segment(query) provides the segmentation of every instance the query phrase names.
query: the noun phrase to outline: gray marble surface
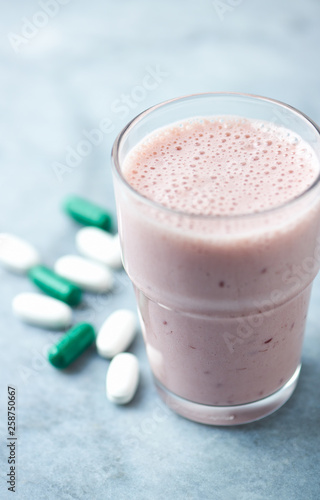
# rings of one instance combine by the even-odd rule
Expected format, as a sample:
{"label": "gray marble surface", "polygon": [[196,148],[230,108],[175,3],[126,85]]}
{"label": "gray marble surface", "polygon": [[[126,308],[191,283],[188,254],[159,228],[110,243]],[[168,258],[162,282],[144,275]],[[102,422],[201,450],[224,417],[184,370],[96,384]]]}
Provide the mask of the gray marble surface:
{"label": "gray marble surface", "polygon": [[[194,1],[98,0],[44,1],[18,0],[9,3],[2,0],[0,54],[0,228],[24,237],[38,247],[46,263],[51,266],[57,257],[75,250],[74,239],[77,226],[60,211],[61,200],[69,193],[83,194],[115,212],[109,157],[113,139],[130,118],[150,105],[175,96],[196,92],[227,90],[250,92],[283,100],[297,107],[320,123],[320,72],[318,63],[320,4],[317,0],[255,0]],[[59,373],[45,361],[47,347],[60,335],[20,323],[11,313],[11,299],[20,292],[34,289],[25,278],[0,269],[0,462],[1,466],[0,499],[95,499],[140,500],[177,499],[257,500],[318,499],[320,494],[319,472],[320,402],[320,322],[318,314],[320,299],[320,279],[315,281],[303,353],[303,367],[298,387],[289,402],[275,414],[259,422],[235,428],[214,428],[189,422],[166,409],[159,399],[152,383],[141,336],[136,339],[131,349],[141,360],[141,383],[134,401],[125,408],[111,405],[105,398],[105,376],[108,364],[91,349],[68,370]],[[109,312],[118,307],[135,308],[132,287],[122,272],[116,275],[116,290],[109,296],[86,295],[84,305],[75,312],[75,321],[86,320],[98,327]],[[6,397],[8,383],[17,387],[18,440],[16,493],[7,492]],[[98,144],[71,161],[67,154],[80,145],[87,132],[104,127]],[[147,74],[153,75],[153,88],[145,88]]]}

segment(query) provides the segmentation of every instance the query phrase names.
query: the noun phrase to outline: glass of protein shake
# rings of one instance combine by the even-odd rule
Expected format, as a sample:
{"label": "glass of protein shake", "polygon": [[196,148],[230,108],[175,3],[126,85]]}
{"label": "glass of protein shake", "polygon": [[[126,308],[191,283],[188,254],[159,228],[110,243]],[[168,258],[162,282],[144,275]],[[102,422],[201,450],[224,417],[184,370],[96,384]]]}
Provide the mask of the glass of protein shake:
{"label": "glass of protein shake", "polygon": [[158,391],[163,400],[180,415],[199,422],[216,425],[233,425],[253,421],[272,413],[288,400],[298,382],[302,346],[311,287],[320,265],[320,148],[319,129],[309,118],[290,106],[267,98],[235,93],[207,93],[174,99],[148,109],[129,123],[116,139],[113,150],[113,171],[123,263],[134,287],[148,357]]}

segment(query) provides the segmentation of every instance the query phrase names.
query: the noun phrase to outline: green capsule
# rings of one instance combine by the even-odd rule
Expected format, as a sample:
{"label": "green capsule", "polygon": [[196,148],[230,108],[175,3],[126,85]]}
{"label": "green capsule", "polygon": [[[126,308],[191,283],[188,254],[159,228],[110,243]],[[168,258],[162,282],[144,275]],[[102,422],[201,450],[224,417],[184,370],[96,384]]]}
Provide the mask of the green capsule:
{"label": "green capsule", "polygon": [[65,212],[78,222],[83,224],[87,226],[95,226],[110,232],[112,228],[112,218],[110,214],[104,209],[97,205],[87,200],[77,196],[73,195],[68,197],[65,201],[63,205]]}
{"label": "green capsule", "polygon": [[42,265],[38,265],[30,268],[28,275],[34,284],[47,294],[68,304],[73,306],[78,304],[81,300],[82,293],[80,288],[65,278],[60,276],[50,269]]}
{"label": "green capsule", "polygon": [[54,345],[48,350],[48,359],[51,364],[57,368],[61,369],[65,368],[78,358],[96,339],[94,328],[88,323],[79,323],[73,327]]}

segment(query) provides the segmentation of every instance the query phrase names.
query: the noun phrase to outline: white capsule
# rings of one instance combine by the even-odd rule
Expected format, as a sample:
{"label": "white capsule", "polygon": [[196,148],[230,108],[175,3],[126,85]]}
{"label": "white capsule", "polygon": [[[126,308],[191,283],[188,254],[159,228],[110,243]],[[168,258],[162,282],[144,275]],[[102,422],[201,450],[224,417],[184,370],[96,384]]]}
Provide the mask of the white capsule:
{"label": "white capsule", "polygon": [[95,263],[79,256],[73,255],[66,255],[57,260],[54,267],[56,273],[68,279],[85,290],[93,292],[101,293],[109,291],[113,285],[113,277],[110,271],[105,267],[97,263]]}
{"label": "white capsule", "polygon": [[23,273],[28,271],[32,267],[38,264],[40,260],[37,250],[27,242],[20,238],[14,235],[6,233],[0,233],[0,262],[10,269],[17,272]]}
{"label": "white capsule", "polygon": [[107,358],[111,358],[124,351],[130,346],[137,332],[137,322],[135,314],[132,311],[124,309],[120,309],[112,313],[105,321],[102,325],[98,333],[96,341],[97,350],[100,355]]}
{"label": "white capsule", "polygon": [[76,238],[76,246],[80,253],[89,258],[116,269],[122,266],[120,245],[118,235],[113,236],[101,229],[94,227],[85,227],[78,231]]}
{"label": "white capsule", "polygon": [[130,402],[133,398],[137,389],[139,380],[139,365],[137,357],[130,353],[121,353],[114,357],[109,366],[106,379],[106,393],[109,400],[117,404],[125,404]]}
{"label": "white capsule", "polygon": [[72,312],[70,307],[66,304],[56,299],[36,293],[19,293],[14,299],[12,303],[12,307],[14,314],[20,318],[21,320],[34,325],[52,329],[62,329],[69,326],[72,321]]}

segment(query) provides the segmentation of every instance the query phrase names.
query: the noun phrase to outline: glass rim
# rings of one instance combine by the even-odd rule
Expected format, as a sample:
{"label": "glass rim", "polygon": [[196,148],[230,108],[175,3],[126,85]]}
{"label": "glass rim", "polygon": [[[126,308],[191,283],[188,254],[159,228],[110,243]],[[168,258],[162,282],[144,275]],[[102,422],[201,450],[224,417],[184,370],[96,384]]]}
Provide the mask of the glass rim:
{"label": "glass rim", "polygon": [[168,214],[200,220],[223,220],[228,221],[237,220],[245,218],[264,216],[284,209],[295,204],[315,190],[320,183],[320,168],[317,176],[311,185],[298,195],[280,204],[264,210],[237,214],[200,214],[173,209],[155,201],[145,196],[131,186],[131,185],[125,178],[120,167],[119,152],[121,144],[135,124],[155,111],[167,105],[173,104],[180,101],[210,97],[230,97],[248,98],[263,102],[271,103],[288,110],[307,122],[317,133],[320,139],[320,127],[310,118],[305,114],[294,107],[283,102],[275,99],[249,93],[229,92],[208,92],[204,93],[193,93],[163,101],[148,108],[140,113],[127,123],[127,124],[120,132],[114,141],[111,153],[111,163],[113,172],[129,191],[142,202],[158,210],[164,211]]}

